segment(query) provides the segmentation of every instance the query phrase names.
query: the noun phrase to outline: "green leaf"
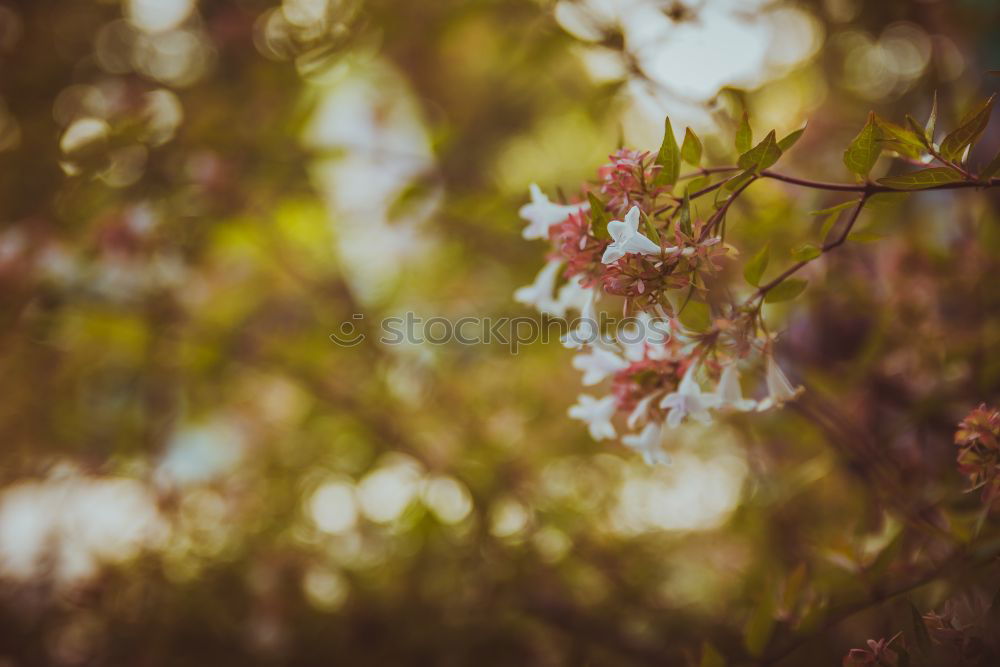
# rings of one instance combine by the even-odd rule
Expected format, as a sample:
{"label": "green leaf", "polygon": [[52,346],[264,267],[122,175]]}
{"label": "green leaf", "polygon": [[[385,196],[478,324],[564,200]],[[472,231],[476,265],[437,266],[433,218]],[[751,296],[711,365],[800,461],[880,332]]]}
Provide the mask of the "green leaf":
{"label": "green leaf", "polygon": [[601,239],[609,239],[610,235],[607,229],[610,218],[606,210],[603,202],[592,192],[587,193],[590,206],[589,212],[592,230],[595,237]]}
{"label": "green leaf", "polygon": [[821,226],[819,238],[825,243],[828,236],[835,223],[840,217],[839,211],[830,214],[826,217]]}
{"label": "green leaf", "polygon": [[745,266],[743,275],[746,281],[754,287],[758,287],[762,276],[767,267],[769,260],[769,253],[770,247],[768,242],[751,258]]}
{"label": "green leaf", "polygon": [[814,211],[811,212],[812,215],[826,215],[836,213],[846,209],[855,207],[857,204],[857,200],[850,200],[827,208]]}
{"label": "green leaf", "polygon": [[940,153],[948,160],[960,159],[966,147],[974,144],[985,130],[989,122],[996,96],[995,94],[972,110],[963,118],[959,126],[945,137],[941,144]]}
{"label": "green leaf", "polygon": [[724,658],[710,643],[702,641],[701,656],[699,667],[725,667],[726,663]]}
{"label": "green leaf", "polygon": [[674,185],[678,180],[680,169],[680,152],[673,133],[669,117],[666,117],[663,141],[656,159],[655,164],[660,165],[662,168],[656,179],[656,184]]}
{"label": "green leaf", "polygon": [[744,153],[740,156],[737,164],[740,168],[757,173],[773,165],[782,156],[782,150],[778,147],[773,129],[762,141],[750,150]]}
{"label": "green leaf", "polygon": [[899,531],[881,550],[876,557],[867,570],[869,576],[876,577],[884,577],[890,568],[897,560],[908,536],[905,531]]}
{"label": "green leaf", "polygon": [[822,250],[818,247],[812,244],[805,244],[792,250],[792,257],[799,261],[809,261],[818,257],[822,254]]}
{"label": "green leaf", "polygon": [[690,237],[693,233],[691,222],[690,199],[686,193],[681,204],[679,216],[679,226],[681,231]]}
{"label": "green leaf", "polygon": [[980,176],[981,180],[989,180],[999,172],[1000,172],[1000,153],[998,153],[988,165],[981,171]]}
{"label": "green leaf", "polygon": [[931,648],[931,640],[929,634],[918,609],[912,603],[908,601],[908,606],[910,611],[912,627],[917,646],[923,655],[928,654]]}
{"label": "green leaf", "polygon": [[689,298],[679,311],[677,316],[681,323],[689,330],[695,332],[701,332],[707,330],[712,323],[709,305]]}
{"label": "green leaf", "polygon": [[948,167],[934,167],[906,174],[878,179],[879,184],[890,187],[908,190],[916,190],[928,188],[944,184],[958,182],[963,180],[961,174]]}
{"label": "green leaf", "polygon": [[755,175],[752,170],[741,172],[741,173],[729,179],[725,184],[724,189],[732,192],[743,186],[748,180],[752,179]]}
{"label": "green leaf", "polygon": [[735,146],[738,153],[742,154],[750,150],[753,144],[753,134],[749,122],[749,115],[747,111],[744,111],[735,136]]}
{"label": "green leaf", "polygon": [[881,147],[879,143],[880,133],[877,126],[874,112],[870,112],[866,124],[844,153],[843,161],[848,170],[862,178],[866,179],[871,169],[874,165],[881,151]]}
{"label": "green leaf", "polygon": [[920,125],[913,117],[906,113],[905,118],[906,122],[912,133],[917,137],[920,142],[928,152],[934,151],[932,143],[928,141],[924,133],[924,129]]}
{"label": "green leaf", "polygon": [[775,623],[773,612],[773,604],[766,598],[756,605],[746,623],[743,634],[744,644],[748,652],[755,657],[762,655],[770,640]]}
{"label": "green leaf", "polygon": [[699,166],[702,154],[702,144],[700,140],[690,128],[686,128],[685,132],[685,136],[680,150],[682,159],[693,166]]}
{"label": "green leaf", "polygon": [[901,155],[918,161],[926,151],[926,140],[923,136],[876,115],[876,123],[880,132],[883,148],[895,151]]}
{"label": "green leaf", "polygon": [[927,121],[924,128],[924,135],[929,142],[933,143],[936,130],[936,126],[938,113],[938,98],[936,89],[933,94],[933,100],[931,110]]}
{"label": "green leaf", "polygon": [[806,126],[804,126],[798,130],[794,131],[778,141],[778,147],[781,149],[782,153],[786,152],[794,146],[804,133]]}
{"label": "green leaf", "polygon": [[848,236],[848,240],[854,242],[862,243],[875,242],[884,239],[884,235],[869,231],[858,231],[852,233]]}
{"label": "green leaf", "polygon": [[707,176],[700,176],[689,180],[688,180],[683,193],[693,193],[707,186],[711,179]]}
{"label": "green leaf", "polygon": [[653,225],[651,220],[645,212],[641,212],[641,216],[646,234],[653,242],[659,245],[660,243],[660,237],[658,232]]}
{"label": "green leaf", "polygon": [[788,278],[767,292],[765,298],[765,302],[770,303],[775,303],[794,299],[802,293],[809,282],[801,279]]}

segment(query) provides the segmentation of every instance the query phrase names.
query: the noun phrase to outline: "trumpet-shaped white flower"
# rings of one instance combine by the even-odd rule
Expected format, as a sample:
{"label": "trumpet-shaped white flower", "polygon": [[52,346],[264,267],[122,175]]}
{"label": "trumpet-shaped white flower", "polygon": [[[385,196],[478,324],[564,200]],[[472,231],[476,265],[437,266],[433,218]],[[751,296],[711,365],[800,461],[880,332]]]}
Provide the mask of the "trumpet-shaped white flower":
{"label": "trumpet-shaped white flower", "polygon": [[735,362],[724,368],[714,394],[720,408],[742,411],[750,411],[757,408],[757,401],[744,398],[739,380],[739,374]]}
{"label": "trumpet-shaped white flower", "polygon": [[661,251],[660,246],[638,231],[640,219],[640,211],[638,206],[633,206],[627,213],[622,221],[612,221],[608,223],[608,231],[614,241],[607,247],[602,257],[602,263],[607,264],[613,263],[630,253],[635,253],[649,255],[659,255]]}
{"label": "trumpet-shaped white flower", "polygon": [[587,423],[590,435],[595,441],[607,438],[614,438],[617,434],[611,419],[616,411],[616,401],[613,395],[598,399],[586,394],[580,394],[577,403],[569,408],[568,413],[571,418],[578,419]]}
{"label": "trumpet-shaped white flower", "polygon": [[592,290],[582,286],[577,278],[572,278],[559,288],[555,305],[557,315],[561,316],[570,310],[582,311],[593,294]]}
{"label": "trumpet-shaped white flower", "polygon": [[612,350],[599,346],[593,346],[588,353],[577,354],[572,361],[574,368],[583,372],[582,384],[586,386],[595,385],[611,375],[629,366],[629,362],[622,358]]}
{"label": "trumpet-shaped white flower", "polygon": [[617,342],[621,345],[625,358],[631,361],[639,361],[645,358],[656,359],[662,359],[669,356],[669,351],[665,346],[673,333],[669,319],[655,317],[643,311],[636,316],[636,322],[623,328],[617,338]]}
{"label": "trumpet-shaped white flower", "polygon": [[559,269],[562,265],[562,261],[549,261],[540,271],[532,284],[517,289],[514,293],[514,300],[525,305],[534,307],[541,312],[560,315],[559,304],[553,297]]}
{"label": "trumpet-shaped white flower", "polygon": [[669,427],[673,428],[679,425],[685,417],[690,417],[702,423],[711,423],[711,417],[708,410],[718,406],[718,398],[715,394],[703,392],[695,379],[696,364],[691,364],[681,380],[676,391],[665,396],[660,403],[660,408],[669,409],[666,422]]}
{"label": "trumpet-shaped white flower", "polygon": [[531,201],[520,208],[519,216],[523,219],[528,221],[528,225],[522,230],[523,239],[544,239],[548,237],[550,227],[563,221],[572,213],[589,208],[589,204],[584,203],[569,205],[562,205],[551,202],[536,184],[532,183],[530,187]]}
{"label": "trumpet-shaped white flower", "polygon": [[627,427],[631,429],[635,429],[639,421],[646,418],[648,414],[649,405],[654,397],[654,395],[650,394],[639,401],[627,419]]}
{"label": "trumpet-shaped white flower", "polygon": [[623,435],[622,442],[642,455],[644,461],[647,465],[664,464],[671,464],[671,457],[662,447],[664,433],[662,424],[648,423],[638,435]]}
{"label": "trumpet-shaped white flower", "polygon": [[594,303],[595,297],[594,290],[588,290],[589,295],[580,313],[576,328],[566,333],[561,339],[565,348],[577,349],[589,344],[596,344],[601,342],[600,332],[596,318]]}
{"label": "trumpet-shaped white flower", "polygon": [[785,403],[795,399],[804,391],[804,387],[800,386],[794,387],[781,370],[772,354],[767,354],[766,384],[768,389],[768,396],[759,403],[758,410],[762,411],[775,407],[780,407]]}

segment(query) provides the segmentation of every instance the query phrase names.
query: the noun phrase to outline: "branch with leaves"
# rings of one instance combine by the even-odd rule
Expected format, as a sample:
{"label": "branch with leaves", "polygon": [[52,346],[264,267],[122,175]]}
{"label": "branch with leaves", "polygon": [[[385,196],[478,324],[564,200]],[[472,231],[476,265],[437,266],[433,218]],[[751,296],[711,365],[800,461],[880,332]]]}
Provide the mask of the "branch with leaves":
{"label": "branch with leaves", "polygon": [[[528,224],[524,238],[547,239],[552,245],[550,260],[533,284],[517,291],[516,299],[552,315],[581,314],[564,339],[565,346],[581,350],[573,360],[588,386],[610,380],[610,393],[600,399],[583,393],[569,414],[586,422],[595,439],[616,438],[625,425],[621,442],[654,463],[670,459],[663,447],[667,431],[688,419],[709,422],[715,413],[765,411],[782,405],[803,391],[788,380],[775,361],[774,338],[765,321],[764,305],[795,299],[806,289],[807,281],[796,276],[806,266],[857,237],[855,229],[862,212],[876,198],[926,191],[993,188],[1000,184],[1000,155],[977,171],[968,164],[968,153],[985,132],[995,101],[995,95],[973,107],[952,131],[937,141],[937,101],[923,126],[907,115],[903,126],[872,113],[843,153],[843,164],[856,180],[847,184],[817,181],[777,172],[773,168],[804,134],[805,127],[779,139],[773,129],[757,143],[746,111],[737,121],[734,140],[736,164],[703,166],[704,144],[689,127],[678,145],[669,118],[665,121],[663,142],[656,154],[621,149],[599,170],[597,180],[582,187],[579,203],[553,203],[534,185],[531,202],[520,210]],[[820,242],[795,248],[793,263],[768,280],[763,280],[770,263],[770,243],[744,263],[742,274],[751,291],[727,280],[739,254],[726,240],[727,221],[734,204],[760,180],[775,180],[794,187],[857,195],[849,200],[820,212],[829,216]],[[595,322],[599,303],[605,297],[620,297],[624,314],[633,321],[612,331]],[[740,371],[763,366],[766,394],[757,398],[744,398]],[[883,152],[917,169],[872,180],[871,172]],[[710,213],[701,217],[694,203],[708,200]],[[682,174],[684,164],[694,169]]]}

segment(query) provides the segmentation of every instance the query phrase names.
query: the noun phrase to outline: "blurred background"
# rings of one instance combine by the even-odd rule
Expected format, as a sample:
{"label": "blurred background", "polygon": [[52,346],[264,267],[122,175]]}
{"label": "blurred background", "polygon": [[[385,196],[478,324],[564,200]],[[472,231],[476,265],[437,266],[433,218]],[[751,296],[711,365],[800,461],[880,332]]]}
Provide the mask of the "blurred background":
{"label": "blurred background", "polygon": [[[528,315],[510,296],[541,267],[546,245],[522,240],[517,212],[531,182],[572,195],[619,144],[656,150],[665,114],[702,134],[713,164],[730,164],[733,117],[745,104],[759,135],[810,126],[780,169],[821,180],[848,181],[840,156],[871,108],[900,123],[905,112],[924,120],[936,90],[944,127],[997,85],[986,71],[1000,67],[1000,6],[990,0],[691,0],[0,0],[0,439],[0,665],[214,665],[287,664],[680,665],[738,663],[838,664],[848,649],[899,631],[909,612],[889,591],[939,562],[952,540],[973,530],[980,505],[954,467],[954,426],[975,404],[1000,398],[1000,258],[999,200],[992,193],[929,193],[867,211],[861,225],[877,243],[847,246],[815,269],[807,296],[784,309],[783,365],[809,389],[795,408],[676,432],[673,467],[648,467],[621,446],[595,442],[566,413],[580,387],[568,352],[556,343],[529,345],[513,356],[504,345],[379,345],[377,321],[409,311],[425,317]],[[750,253],[770,238],[775,258],[814,235],[823,219],[809,214],[843,198],[761,181],[730,214],[732,243]],[[919,609],[994,593],[1000,577],[995,569],[950,574],[913,591]],[[357,313],[370,336],[356,348],[337,347],[328,337]],[[994,127],[971,163],[988,161],[1000,140]]]}

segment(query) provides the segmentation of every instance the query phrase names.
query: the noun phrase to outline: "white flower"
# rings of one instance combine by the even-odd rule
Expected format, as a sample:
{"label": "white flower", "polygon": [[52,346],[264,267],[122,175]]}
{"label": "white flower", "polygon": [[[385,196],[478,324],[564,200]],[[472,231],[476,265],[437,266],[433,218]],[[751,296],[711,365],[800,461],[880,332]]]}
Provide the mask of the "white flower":
{"label": "white flower", "polygon": [[565,348],[578,349],[584,345],[600,343],[600,338],[594,305],[595,295],[593,290],[588,290],[589,294],[578,319],[576,328],[566,333],[561,339]]}
{"label": "white flower", "polygon": [[596,384],[618,371],[628,367],[629,363],[614,352],[601,346],[593,346],[589,353],[577,354],[572,361],[574,368],[583,372],[582,385],[589,386]]}
{"label": "white flower", "polygon": [[645,463],[650,465],[671,463],[671,456],[661,448],[664,434],[662,424],[648,423],[638,435],[625,435],[622,439],[623,443],[641,454]]}
{"label": "white flower", "polygon": [[568,411],[569,416],[587,423],[589,432],[592,438],[596,440],[616,437],[616,432],[611,420],[616,411],[616,401],[613,395],[598,399],[586,394],[580,394],[576,404],[570,407]]}
{"label": "white flower", "polygon": [[585,203],[570,205],[563,205],[552,203],[536,184],[532,183],[530,187],[531,202],[522,206],[519,211],[519,216],[530,223],[522,230],[523,239],[543,239],[548,238],[549,228],[553,225],[564,221],[569,215],[578,211],[588,209],[589,205]]}
{"label": "white flower", "polygon": [[669,351],[665,346],[672,334],[670,320],[660,317],[655,318],[648,313],[643,311],[636,316],[636,322],[623,328],[616,341],[623,347],[624,356],[631,361],[639,361],[645,358],[654,359],[663,359],[669,357]]}
{"label": "white flower", "polygon": [[651,402],[654,397],[654,394],[650,394],[639,401],[636,406],[627,418],[627,427],[633,430],[641,419],[645,419],[648,413],[648,409]]}
{"label": "white flower", "polygon": [[696,364],[692,363],[681,380],[676,391],[665,396],[660,403],[661,408],[670,409],[667,418],[667,425],[672,428],[678,426],[686,415],[702,423],[709,423],[711,419],[708,409],[717,407],[719,399],[712,393],[703,393],[694,377],[696,369]]}
{"label": "white flower", "polygon": [[759,403],[758,410],[764,411],[773,407],[780,407],[785,403],[798,397],[804,390],[803,386],[793,387],[778,365],[772,354],[768,354],[766,377],[766,383],[769,395]]}
{"label": "white flower", "polygon": [[602,257],[602,263],[607,264],[613,263],[629,253],[635,253],[649,255],[659,255],[661,251],[660,246],[638,231],[638,227],[640,220],[640,211],[638,206],[633,206],[627,213],[623,221],[612,221],[608,223],[608,231],[614,242],[608,246]]}
{"label": "white flower", "polygon": [[751,411],[757,407],[757,402],[753,400],[744,398],[739,380],[739,374],[735,362],[724,368],[714,394],[720,408],[725,408],[740,411]]}
{"label": "white flower", "polygon": [[573,278],[559,288],[555,305],[557,310],[556,314],[560,316],[570,310],[582,311],[586,306],[593,294],[592,290],[582,286],[577,278]]}
{"label": "white flower", "polygon": [[540,271],[531,285],[519,288],[514,293],[514,299],[519,303],[534,307],[541,312],[559,315],[563,314],[559,310],[559,304],[552,298],[559,270],[562,265],[562,261],[549,261]]}

